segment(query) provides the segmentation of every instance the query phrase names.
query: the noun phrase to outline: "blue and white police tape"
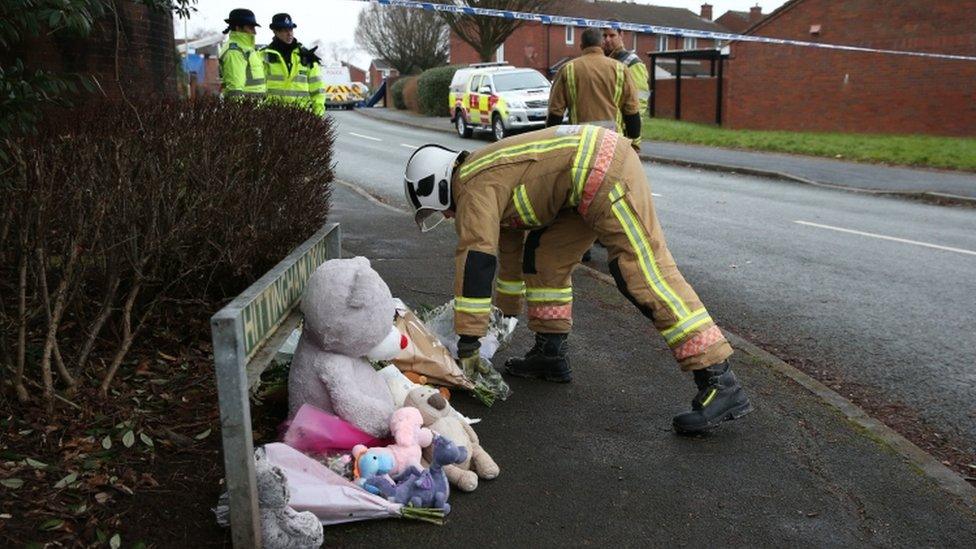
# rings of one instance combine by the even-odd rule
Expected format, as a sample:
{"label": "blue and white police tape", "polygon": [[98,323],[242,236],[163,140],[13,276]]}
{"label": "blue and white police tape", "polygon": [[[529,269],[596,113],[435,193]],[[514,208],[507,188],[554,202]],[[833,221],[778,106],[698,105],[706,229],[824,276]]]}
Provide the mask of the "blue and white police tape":
{"label": "blue and white police tape", "polygon": [[535,13],[474,7],[449,3],[438,3],[407,0],[357,0],[363,2],[371,2],[386,6],[393,6],[467,15],[475,15],[540,22],[544,24],[571,25],[580,27],[615,28],[622,30],[653,34],[660,34],[727,41],[737,41],[796,46],[846,51],[885,54],[965,61],[976,61],[976,56],[872,48],[865,47],[774,38],[770,37],[738,34],[653,25]]}

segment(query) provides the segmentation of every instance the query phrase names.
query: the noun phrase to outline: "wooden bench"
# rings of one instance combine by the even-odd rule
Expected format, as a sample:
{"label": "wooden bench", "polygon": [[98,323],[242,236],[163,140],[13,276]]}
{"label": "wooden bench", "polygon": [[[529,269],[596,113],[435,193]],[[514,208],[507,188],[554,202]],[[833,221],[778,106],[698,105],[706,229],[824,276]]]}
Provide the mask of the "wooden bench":
{"label": "wooden bench", "polygon": [[300,323],[301,316],[296,307],[303,294],[308,278],[326,260],[340,257],[341,238],[339,224],[328,224],[292,252],[287,257],[211,318],[213,347],[217,378],[226,485],[229,499],[233,546],[237,548],[257,548],[261,546],[261,530],[258,506],[249,397],[259,381],[261,374],[271,361],[283,342]]}

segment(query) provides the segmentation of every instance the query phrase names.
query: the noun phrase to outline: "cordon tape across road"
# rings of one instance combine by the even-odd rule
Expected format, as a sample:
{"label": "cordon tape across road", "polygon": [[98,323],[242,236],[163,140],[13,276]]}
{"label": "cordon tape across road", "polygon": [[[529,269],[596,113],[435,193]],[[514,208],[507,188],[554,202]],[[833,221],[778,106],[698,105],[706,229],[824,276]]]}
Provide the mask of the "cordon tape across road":
{"label": "cordon tape across road", "polygon": [[720,41],[737,41],[796,46],[846,51],[898,55],[964,61],[976,61],[976,56],[883,49],[846,45],[833,44],[709,31],[595,19],[580,18],[565,16],[474,7],[462,5],[436,3],[407,0],[355,0],[362,2],[370,2],[385,6],[391,6],[461,14],[525,20],[549,24],[573,25],[581,27],[616,28],[621,30],[709,39]]}

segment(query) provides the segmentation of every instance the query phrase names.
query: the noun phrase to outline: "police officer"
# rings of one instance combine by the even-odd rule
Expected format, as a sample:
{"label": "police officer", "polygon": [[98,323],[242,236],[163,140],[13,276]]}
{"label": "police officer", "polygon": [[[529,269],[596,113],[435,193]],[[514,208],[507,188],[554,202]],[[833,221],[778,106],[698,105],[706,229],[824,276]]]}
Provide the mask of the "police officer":
{"label": "police officer", "polygon": [[271,44],[262,49],[265,72],[267,76],[267,96],[271,100],[310,110],[320,117],[325,114],[325,94],[322,86],[320,61],[315,52],[317,47],[310,50],[303,47],[294,37],[294,30],[297,26],[288,13],[280,13],[273,16],[272,21],[269,27],[275,33]]}
{"label": "police officer", "polygon": [[[648,113],[649,87],[649,77],[647,67],[635,52],[627,51],[623,46],[623,40],[618,29],[610,27],[602,30],[602,45],[604,53],[609,57],[624,64],[631,76],[637,91],[640,112],[642,117]],[[639,148],[640,137],[635,138],[635,145]]]}
{"label": "police officer", "polygon": [[221,95],[225,98],[239,98],[244,97],[263,98],[266,91],[264,68],[260,55],[255,52],[255,38],[257,23],[253,11],[245,9],[233,9],[225,21],[229,27],[222,32],[229,34],[228,41],[222,45],[219,56],[219,69],[221,81]]}
{"label": "police officer", "polygon": [[569,110],[569,120],[571,124],[590,123],[613,129],[629,138],[639,140],[641,127],[637,90],[630,74],[622,64],[605,56],[601,46],[602,34],[598,28],[588,28],[582,33],[581,40],[582,55],[564,65],[556,75],[550,94],[547,127],[562,123],[565,112]]}
{"label": "police officer", "polygon": [[[690,285],[682,278],[666,245],[640,159],[627,141],[611,130],[591,125],[563,125],[505,139],[471,153],[428,144],[415,151],[406,165],[404,181],[406,198],[415,210],[415,220],[425,232],[446,217],[456,217],[455,330],[460,336],[457,353],[464,367],[479,359],[479,338],[486,333],[493,302],[507,315],[518,315],[524,297],[535,344],[524,357],[505,362],[508,374],[566,383],[573,378],[567,355],[567,338],[572,326],[572,273],[583,251],[598,237],[608,247],[609,266],[619,290],[655,325],[683,370],[692,372],[698,390],[690,411],[674,416],[673,427],[679,433],[698,433],[753,411],[728,362],[732,349]],[[602,55],[598,58],[623,66]]]}

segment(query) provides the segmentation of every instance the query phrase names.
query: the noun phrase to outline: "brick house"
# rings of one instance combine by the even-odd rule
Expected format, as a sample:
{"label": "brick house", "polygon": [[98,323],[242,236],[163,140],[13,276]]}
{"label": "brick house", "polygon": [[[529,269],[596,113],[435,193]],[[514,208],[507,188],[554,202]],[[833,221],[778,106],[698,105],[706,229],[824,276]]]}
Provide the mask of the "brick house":
{"label": "brick house", "polygon": [[758,6],[753,6],[748,12],[744,11],[728,11],[720,17],[715,20],[715,22],[733,33],[742,34],[749,28],[761,20],[764,16],[762,13],[762,8]]}
{"label": "brick house", "polygon": [[371,87],[375,88],[381,84],[384,79],[389,78],[395,78],[399,76],[398,71],[394,68],[384,59],[374,58],[371,62],[369,68],[369,82]]}
{"label": "brick house", "polygon": [[[749,129],[976,136],[976,62],[740,42],[733,42],[728,64],[724,106],[727,127]],[[847,44],[873,48],[976,56],[976,0],[933,2],[929,0],[790,0],[748,30],[747,34],[837,44]]]}
{"label": "brick house", "polygon": [[342,66],[347,68],[350,73],[350,77],[352,82],[359,82],[367,85],[367,71],[349,63],[345,62],[341,62]]}
{"label": "brick house", "polygon": [[[493,61],[505,61],[516,66],[533,68],[551,77],[562,63],[579,55],[579,39],[583,28],[553,24],[548,26],[538,22],[527,22],[516,30],[496,52]],[[547,10],[550,14],[645,24],[724,32],[729,32],[711,20],[711,5],[707,5],[706,19],[687,9],[656,6],[644,4],[588,0],[567,0],[551,4]],[[710,40],[621,31],[625,48],[636,52],[647,64],[650,60],[646,52],[682,49],[713,48],[715,44]],[[464,64],[479,62],[480,58],[474,49],[452,32],[450,38],[450,64]],[[667,67],[662,65],[657,73],[663,78],[670,77]]]}
{"label": "brick house", "polygon": [[203,95],[217,95],[220,91],[219,62],[219,49],[226,36],[222,34],[217,34],[188,41],[181,39],[176,39],[177,51],[182,57],[182,65],[189,82],[189,97],[197,97]]}
{"label": "brick house", "polygon": [[94,76],[100,84],[100,89],[108,98],[121,99],[123,90],[129,98],[176,97],[178,93],[178,61],[174,39],[173,16],[169,10],[155,10],[133,1],[118,2],[118,20],[111,16],[106,16],[96,21],[89,36],[81,40],[59,33],[49,33],[45,28],[40,36],[27,38],[10,49],[0,52],[0,61],[6,66],[11,55],[21,57],[29,70],[39,68],[61,72],[78,72]]}

